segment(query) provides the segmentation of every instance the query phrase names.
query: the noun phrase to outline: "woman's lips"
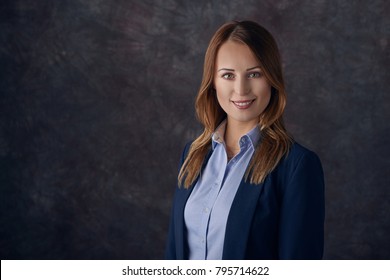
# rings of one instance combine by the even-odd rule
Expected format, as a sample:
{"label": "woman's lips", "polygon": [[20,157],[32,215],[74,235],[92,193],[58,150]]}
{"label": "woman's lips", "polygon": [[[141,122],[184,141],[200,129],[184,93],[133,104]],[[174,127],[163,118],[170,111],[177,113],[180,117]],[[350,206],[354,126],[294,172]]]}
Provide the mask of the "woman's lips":
{"label": "woman's lips", "polygon": [[250,107],[255,100],[256,99],[251,99],[253,100],[248,100],[236,101],[232,101],[235,106],[239,109],[246,109]]}

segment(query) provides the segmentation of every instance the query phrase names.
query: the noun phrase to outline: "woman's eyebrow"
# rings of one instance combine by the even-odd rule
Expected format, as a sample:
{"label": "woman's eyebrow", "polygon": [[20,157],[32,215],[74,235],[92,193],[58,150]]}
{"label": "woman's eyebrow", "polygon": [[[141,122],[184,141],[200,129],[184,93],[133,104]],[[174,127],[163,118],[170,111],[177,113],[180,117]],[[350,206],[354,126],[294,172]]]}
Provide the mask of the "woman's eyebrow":
{"label": "woman's eyebrow", "polygon": [[221,71],[230,71],[234,72],[235,70],[234,69],[222,68],[218,70],[218,72]]}
{"label": "woman's eyebrow", "polygon": [[[225,71],[229,71],[233,72],[236,70],[232,69],[226,68],[222,68],[220,69],[216,72]],[[261,67],[259,66],[253,66],[255,67],[251,67],[247,69],[246,70],[246,71],[250,71],[257,68],[261,69]]]}
{"label": "woman's eyebrow", "polygon": [[261,67],[259,66],[256,66],[246,69],[246,71],[250,71],[257,68],[261,69]]}

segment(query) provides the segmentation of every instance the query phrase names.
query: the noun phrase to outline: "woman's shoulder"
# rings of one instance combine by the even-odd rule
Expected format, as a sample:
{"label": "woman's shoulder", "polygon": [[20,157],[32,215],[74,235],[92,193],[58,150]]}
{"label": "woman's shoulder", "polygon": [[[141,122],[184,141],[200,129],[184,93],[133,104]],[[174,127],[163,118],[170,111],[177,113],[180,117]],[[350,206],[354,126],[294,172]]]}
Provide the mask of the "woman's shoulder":
{"label": "woman's shoulder", "polygon": [[316,155],[316,153],[308,148],[295,141],[292,144],[288,155],[290,155],[292,157],[299,157],[311,155]]}
{"label": "woman's shoulder", "polygon": [[313,166],[321,166],[321,164],[320,160],[318,156],[315,152],[304,146],[294,141],[291,146],[290,149],[281,162],[282,167],[290,169],[295,169],[298,165]]}
{"label": "woman's shoulder", "polygon": [[192,144],[194,141],[195,140],[191,140],[187,142],[184,147],[182,151],[182,157],[181,157],[183,161],[184,161],[184,160],[187,156],[190,148]]}
{"label": "woman's shoulder", "polygon": [[315,152],[307,147],[306,147],[299,143],[294,140],[287,155],[287,157],[292,158],[299,158],[307,156],[317,156],[316,152]]}

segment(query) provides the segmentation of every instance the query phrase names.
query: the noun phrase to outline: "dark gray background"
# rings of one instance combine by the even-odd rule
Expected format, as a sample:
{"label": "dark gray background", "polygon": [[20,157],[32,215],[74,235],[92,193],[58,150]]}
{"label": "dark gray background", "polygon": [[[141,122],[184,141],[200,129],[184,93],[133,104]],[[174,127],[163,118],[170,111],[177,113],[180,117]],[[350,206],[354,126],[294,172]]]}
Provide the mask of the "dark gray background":
{"label": "dark gray background", "polygon": [[317,152],[322,160],[326,178],[326,218],[325,259],[390,259],[389,124],[389,1],[381,0],[363,1],[233,1],[142,1],[108,0],[21,1],[1,1],[0,26],[0,188],[0,259],[162,259],[179,158],[184,144],[201,132],[194,115],[193,102],[200,83],[204,53],[211,36],[223,22],[233,19],[250,19],[258,22],[273,32],[281,50],[288,93],[288,105],[285,117],[288,128],[298,142]]}

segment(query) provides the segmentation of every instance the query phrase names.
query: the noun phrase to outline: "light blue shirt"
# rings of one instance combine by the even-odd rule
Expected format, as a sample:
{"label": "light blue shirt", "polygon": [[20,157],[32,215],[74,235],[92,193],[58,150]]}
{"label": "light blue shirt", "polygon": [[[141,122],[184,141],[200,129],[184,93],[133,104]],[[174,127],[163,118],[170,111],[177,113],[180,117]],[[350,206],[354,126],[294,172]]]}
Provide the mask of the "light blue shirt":
{"label": "light blue shirt", "polygon": [[227,220],[232,203],[241,181],[254,152],[256,145],[260,138],[260,131],[257,125],[249,132],[240,138],[239,142],[240,148],[240,152],[229,161],[228,160],[224,140],[226,125],[225,119],[212,135],[212,146],[213,152],[195,186],[186,204],[184,215],[187,232],[187,238],[189,249],[189,259],[222,259],[223,247]]}

